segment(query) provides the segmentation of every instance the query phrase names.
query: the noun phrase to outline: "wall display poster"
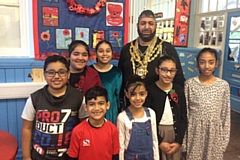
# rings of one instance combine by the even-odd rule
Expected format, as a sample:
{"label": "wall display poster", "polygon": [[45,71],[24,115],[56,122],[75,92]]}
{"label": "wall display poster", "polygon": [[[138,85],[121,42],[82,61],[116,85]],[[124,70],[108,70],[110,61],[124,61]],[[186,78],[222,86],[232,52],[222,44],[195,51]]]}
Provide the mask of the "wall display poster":
{"label": "wall display poster", "polygon": [[92,33],[92,48],[96,48],[97,43],[105,39],[105,31],[103,30],[93,30]]}
{"label": "wall display poster", "polygon": [[85,42],[85,43],[89,45],[89,28],[79,27],[75,27],[75,40],[81,40]]}
{"label": "wall display poster", "polygon": [[[68,47],[71,42],[75,40],[81,40],[87,43],[89,47],[90,53],[90,59],[94,59],[95,45],[100,41],[105,39],[113,43],[113,51],[116,55],[113,57],[118,58],[121,50],[121,46],[123,46],[123,42],[126,35],[124,31],[125,29],[123,23],[125,20],[124,15],[125,0],[111,0],[111,3],[106,0],[105,1],[99,0],[90,1],[88,0],[77,1],[63,0],[32,0],[33,6],[33,25],[34,47],[34,58],[37,60],[45,60],[48,56],[57,54],[68,58]],[[77,3],[82,9],[86,9],[86,12],[80,12],[79,8],[73,11],[73,8],[70,7]],[[91,12],[90,8],[91,9],[95,9],[97,12]],[[114,33],[111,31],[115,31]]]}
{"label": "wall display poster", "polygon": [[58,26],[58,8],[52,7],[42,7],[42,14],[43,22],[43,26]]}
{"label": "wall display poster", "polygon": [[122,47],[123,45],[123,36],[122,31],[109,31],[109,41],[112,45],[112,47]]}
{"label": "wall display poster", "polygon": [[107,3],[106,8],[107,6],[106,10],[107,8],[106,15],[106,25],[109,26],[123,26],[123,3],[119,3],[107,2],[106,5]]}
{"label": "wall display poster", "polygon": [[182,70],[183,68],[183,73],[185,78],[188,79],[195,76],[199,75],[199,72],[197,67],[196,66],[196,59],[195,59],[197,52],[192,53],[188,52],[179,52],[178,54],[181,62]]}
{"label": "wall display poster", "polygon": [[187,46],[188,36],[189,21],[190,9],[190,0],[182,0],[180,1],[176,1],[175,12],[174,30],[174,36],[173,45],[176,46],[182,46],[186,47]]}
{"label": "wall display poster", "polygon": [[72,42],[71,31],[70,29],[56,29],[56,49],[68,49],[68,45]]}

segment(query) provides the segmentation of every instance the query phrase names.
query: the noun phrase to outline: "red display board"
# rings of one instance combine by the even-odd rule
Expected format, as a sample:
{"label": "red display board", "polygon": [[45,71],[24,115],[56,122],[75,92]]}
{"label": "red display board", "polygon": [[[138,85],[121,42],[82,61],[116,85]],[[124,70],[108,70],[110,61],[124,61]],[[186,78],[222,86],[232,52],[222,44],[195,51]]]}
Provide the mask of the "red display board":
{"label": "red display board", "polygon": [[178,0],[177,2],[176,0],[175,13],[174,30],[174,36],[173,45],[176,46],[180,46],[185,47],[187,46],[188,36],[189,23],[190,7],[190,0]]}

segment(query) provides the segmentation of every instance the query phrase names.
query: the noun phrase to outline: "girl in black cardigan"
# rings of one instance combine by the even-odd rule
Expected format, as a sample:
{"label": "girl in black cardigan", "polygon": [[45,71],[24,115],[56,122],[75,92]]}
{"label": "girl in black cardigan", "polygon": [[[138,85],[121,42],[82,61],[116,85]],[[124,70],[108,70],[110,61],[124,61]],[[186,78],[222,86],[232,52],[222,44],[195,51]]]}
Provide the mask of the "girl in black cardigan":
{"label": "girl in black cardigan", "polygon": [[154,69],[159,76],[159,80],[152,84],[147,88],[148,94],[147,100],[145,106],[152,108],[156,113],[157,129],[158,135],[158,139],[160,151],[160,160],[179,160],[181,157],[181,151],[180,147],[183,141],[184,134],[187,127],[187,119],[186,102],[184,92],[182,87],[177,84],[171,83],[177,71],[175,59],[169,55],[165,55],[159,59],[157,67]]}

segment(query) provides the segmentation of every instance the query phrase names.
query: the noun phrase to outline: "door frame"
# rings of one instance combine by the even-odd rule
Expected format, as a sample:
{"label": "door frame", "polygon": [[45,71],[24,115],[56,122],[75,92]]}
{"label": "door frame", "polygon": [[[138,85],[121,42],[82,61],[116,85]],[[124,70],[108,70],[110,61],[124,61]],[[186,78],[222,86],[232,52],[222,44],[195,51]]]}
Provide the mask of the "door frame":
{"label": "door frame", "polygon": [[225,43],[223,61],[223,71],[222,78],[228,82],[230,86],[230,93],[231,105],[231,109],[235,111],[240,113],[240,69],[237,70],[235,67],[237,66],[235,65],[240,65],[240,63],[228,60],[228,53],[229,37],[230,33],[231,17],[238,16],[240,16],[240,12],[229,12],[227,16],[227,23],[228,21],[226,28]]}

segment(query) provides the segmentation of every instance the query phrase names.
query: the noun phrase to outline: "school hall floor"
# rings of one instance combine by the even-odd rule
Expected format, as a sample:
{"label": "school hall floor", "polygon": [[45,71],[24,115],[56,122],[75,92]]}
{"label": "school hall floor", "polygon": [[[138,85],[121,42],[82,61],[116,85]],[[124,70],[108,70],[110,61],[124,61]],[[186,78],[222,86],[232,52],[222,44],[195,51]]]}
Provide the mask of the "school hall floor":
{"label": "school hall floor", "polygon": [[240,113],[234,112],[236,111],[231,111],[231,128],[230,141],[226,151],[224,154],[224,160],[240,160]]}

